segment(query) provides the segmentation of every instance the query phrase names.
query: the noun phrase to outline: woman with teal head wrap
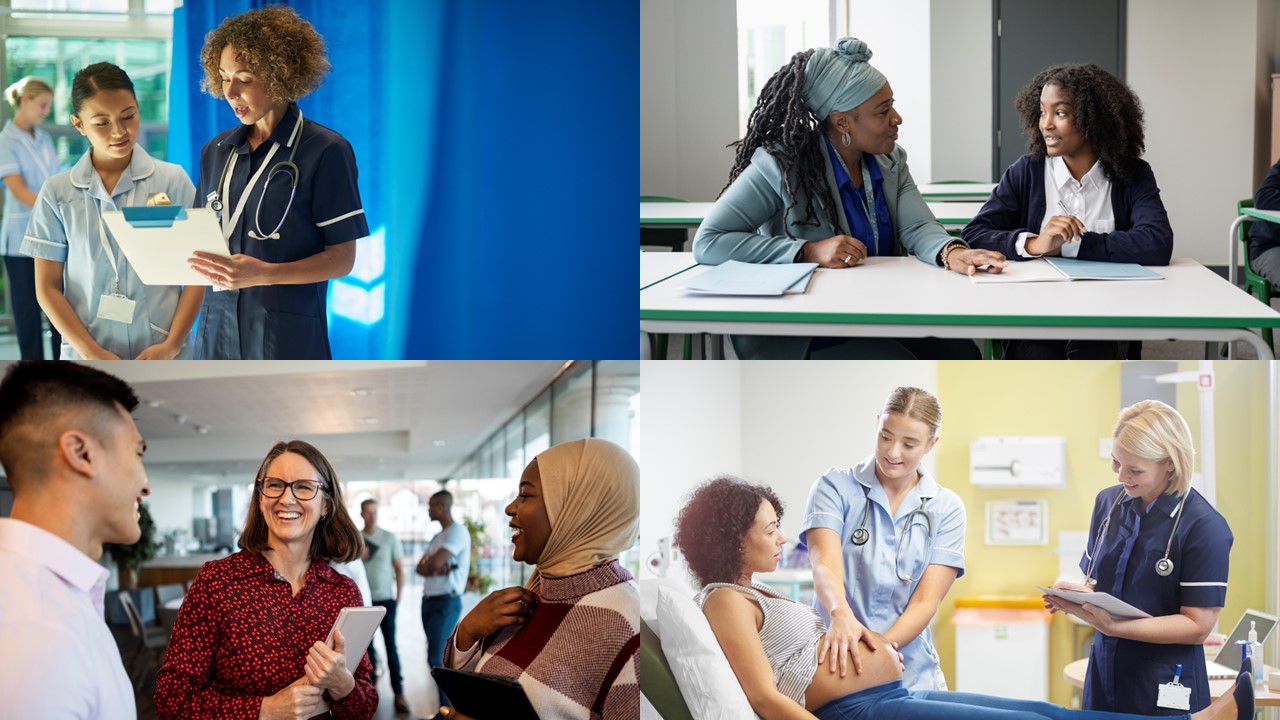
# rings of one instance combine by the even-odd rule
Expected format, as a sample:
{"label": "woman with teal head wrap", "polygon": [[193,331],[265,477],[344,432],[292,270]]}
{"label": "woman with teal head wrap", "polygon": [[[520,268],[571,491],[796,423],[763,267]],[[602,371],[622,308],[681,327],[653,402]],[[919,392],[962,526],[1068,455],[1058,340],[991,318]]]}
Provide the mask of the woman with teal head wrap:
{"label": "woman with teal head wrap", "polygon": [[[726,186],[695,235],[694,254],[699,263],[716,264],[730,260],[758,263],[814,262],[825,268],[851,269],[866,256],[912,254],[925,263],[970,275],[984,266],[994,273],[1004,268],[1004,256],[996,251],[969,249],[964,242],[949,236],[928,209],[908,170],[905,151],[896,142],[903,119],[893,107],[893,91],[883,74],[869,63],[872,53],[863,41],[847,36],[833,47],[799,52],[766,82],[748,121],[747,135],[733,144],[737,156]],[[824,357],[953,359],[978,357],[976,346],[969,340],[915,339],[825,339],[734,336],[732,340],[739,358],[801,358],[818,352]]]}

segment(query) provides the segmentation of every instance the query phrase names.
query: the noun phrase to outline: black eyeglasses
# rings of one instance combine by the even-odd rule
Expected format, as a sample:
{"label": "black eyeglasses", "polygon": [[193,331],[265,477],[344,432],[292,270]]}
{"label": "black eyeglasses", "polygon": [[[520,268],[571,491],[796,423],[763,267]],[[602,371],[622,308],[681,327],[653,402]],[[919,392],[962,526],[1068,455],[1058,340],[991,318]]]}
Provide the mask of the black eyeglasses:
{"label": "black eyeglasses", "polygon": [[280,479],[267,477],[259,480],[258,485],[263,495],[269,498],[277,498],[282,497],[286,489],[290,489],[297,500],[304,501],[315,498],[324,487],[320,482],[311,480],[301,480],[290,482],[286,482]]}

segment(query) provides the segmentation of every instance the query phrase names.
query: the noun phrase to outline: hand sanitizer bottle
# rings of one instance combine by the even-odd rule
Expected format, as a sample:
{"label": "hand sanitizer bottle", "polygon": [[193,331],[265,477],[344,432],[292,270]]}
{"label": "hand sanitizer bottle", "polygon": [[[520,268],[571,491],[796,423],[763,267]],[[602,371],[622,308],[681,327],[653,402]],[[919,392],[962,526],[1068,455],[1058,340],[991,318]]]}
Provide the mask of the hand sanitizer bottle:
{"label": "hand sanitizer bottle", "polygon": [[1264,691],[1265,687],[1265,666],[1263,660],[1262,647],[1257,638],[1256,627],[1256,621],[1252,621],[1248,635],[1248,646],[1253,668],[1253,676],[1255,693]]}

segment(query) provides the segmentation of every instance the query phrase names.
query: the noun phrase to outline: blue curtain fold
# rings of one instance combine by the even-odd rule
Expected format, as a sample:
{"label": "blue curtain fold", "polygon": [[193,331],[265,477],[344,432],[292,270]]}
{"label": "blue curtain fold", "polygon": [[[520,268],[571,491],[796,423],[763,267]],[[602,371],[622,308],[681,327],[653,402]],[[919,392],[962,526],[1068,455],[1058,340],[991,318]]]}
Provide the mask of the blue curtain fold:
{"label": "blue curtain fold", "polygon": [[[330,334],[335,358],[634,358],[637,346],[636,227],[630,224],[638,189],[638,3],[573,0],[552,3],[403,0],[345,3],[329,0],[288,0],[325,37],[333,70],[318,91],[298,102],[306,117],[338,131],[352,143],[358,163],[361,194],[373,238],[362,242],[353,276],[330,283]],[[225,103],[199,92],[199,53],[205,35],[227,16],[267,4],[257,0],[189,0],[175,11],[169,157],[196,178],[202,144],[237,122]]]}

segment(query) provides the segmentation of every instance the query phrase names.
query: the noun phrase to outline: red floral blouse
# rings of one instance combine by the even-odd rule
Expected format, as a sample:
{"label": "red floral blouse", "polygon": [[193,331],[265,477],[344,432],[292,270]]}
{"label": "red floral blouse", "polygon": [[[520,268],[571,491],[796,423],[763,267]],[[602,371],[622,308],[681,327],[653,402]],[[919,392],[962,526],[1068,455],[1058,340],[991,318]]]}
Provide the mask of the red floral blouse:
{"label": "red floral blouse", "polygon": [[[154,702],[158,718],[257,719],[263,698],[270,696],[304,676],[307,651],[316,642],[325,640],[341,608],[363,605],[357,585],[322,561],[313,562],[307,572],[302,589],[295,598],[289,583],[258,552],[240,551],[229,557],[206,563],[185,596],[171,635],[164,665],[157,674]],[[337,702],[325,694],[335,718],[366,720],[374,715],[378,700],[372,677],[372,666],[366,652],[354,673],[355,687],[347,697]]]}

